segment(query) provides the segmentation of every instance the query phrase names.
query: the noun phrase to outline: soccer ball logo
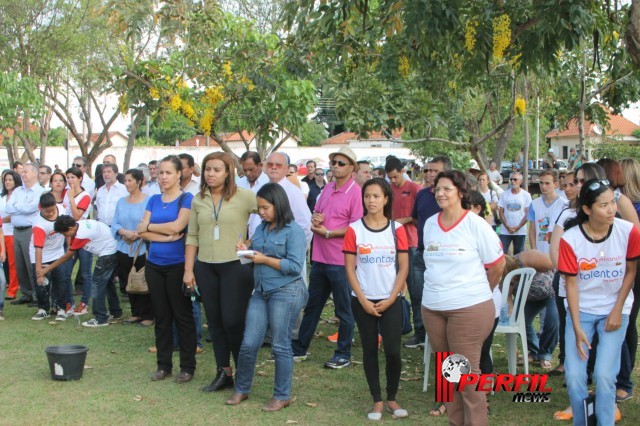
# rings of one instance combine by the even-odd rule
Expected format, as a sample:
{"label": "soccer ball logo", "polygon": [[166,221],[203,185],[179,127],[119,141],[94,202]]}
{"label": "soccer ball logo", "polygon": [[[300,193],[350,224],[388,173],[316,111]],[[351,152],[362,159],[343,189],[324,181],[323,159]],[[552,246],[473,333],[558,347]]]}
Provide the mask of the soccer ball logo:
{"label": "soccer ball logo", "polygon": [[471,371],[470,364],[468,359],[462,355],[458,354],[452,354],[443,361],[441,371],[442,375],[445,379],[451,383],[459,383],[462,374],[469,374]]}

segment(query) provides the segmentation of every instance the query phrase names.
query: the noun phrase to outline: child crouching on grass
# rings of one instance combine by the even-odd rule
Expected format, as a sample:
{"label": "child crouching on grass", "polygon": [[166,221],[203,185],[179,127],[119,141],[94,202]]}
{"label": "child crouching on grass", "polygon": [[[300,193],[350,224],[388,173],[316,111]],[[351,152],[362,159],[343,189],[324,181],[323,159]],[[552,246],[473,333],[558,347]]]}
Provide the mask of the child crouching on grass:
{"label": "child crouching on grass", "polygon": [[110,226],[95,220],[82,220],[76,221],[72,216],[62,215],[55,220],[54,231],[71,239],[71,244],[66,253],[53,263],[37,271],[37,275],[39,280],[47,274],[64,263],[74,255],[77,250],[84,249],[98,257],[93,273],[93,310],[95,318],[81,324],[85,327],[99,327],[108,326],[110,319],[107,314],[105,301],[108,297],[110,314],[111,312],[113,322],[123,316],[115,286],[112,280],[117,264],[117,244],[111,233]]}

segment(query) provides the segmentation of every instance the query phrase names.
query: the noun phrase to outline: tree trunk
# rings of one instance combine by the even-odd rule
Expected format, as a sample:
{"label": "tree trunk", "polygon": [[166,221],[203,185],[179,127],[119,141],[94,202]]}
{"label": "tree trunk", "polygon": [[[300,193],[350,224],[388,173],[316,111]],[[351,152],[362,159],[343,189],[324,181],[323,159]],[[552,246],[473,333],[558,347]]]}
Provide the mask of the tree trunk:
{"label": "tree trunk", "polygon": [[579,135],[578,150],[578,154],[586,156],[584,140],[585,139],[584,132],[585,106],[585,97],[586,85],[585,81],[586,79],[585,75],[586,71],[586,54],[583,53],[583,62],[581,67],[580,76],[581,80],[580,85],[580,98],[578,106],[579,110],[578,113],[577,122]]}
{"label": "tree trunk", "polygon": [[638,67],[640,67],[640,0],[633,0],[629,10],[629,21],[625,33],[625,40],[627,49],[634,63]]}
{"label": "tree trunk", "polygon": [[130,132],[128,136],[128,141],[127,148],[125,154],[124,160],[123,171],[129,170],[130,166],[131,154],[133,149],[135,145],[136,135],[139,127],[143,120],[146,116],[146,111],[142,110],[134,113],[132,122],[130,128]]}
{"label": "tree trunk", "polygon": [[507,125],[496,142],[494,154],[492,160],[500,169],[500,165],[506,151],[508,145],[513,135],[515,128],[516,121],[514,117]]}
{"label": "tree trunk", "polygon": [[[530,142],[529,125],[528,118],[525,111],[523,118],[524,128],[524,139],[525,147],[523,163],[523,186],[528,192],[528,165]],[[523,98],[528,106],[528,90],[526,78],[525,78],[523,86]],[[537,157],[535,161],[537,162]]]}

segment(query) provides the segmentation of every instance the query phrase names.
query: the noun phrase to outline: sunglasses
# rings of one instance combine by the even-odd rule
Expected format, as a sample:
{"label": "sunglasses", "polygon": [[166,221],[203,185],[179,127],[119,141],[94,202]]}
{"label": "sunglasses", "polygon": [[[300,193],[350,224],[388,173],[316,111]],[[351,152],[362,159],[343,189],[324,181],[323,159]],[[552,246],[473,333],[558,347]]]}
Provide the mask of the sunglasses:
{"label": "sunglasses", "polygon": [[74,162],[73,167],[75,167],[80,168],[84,166],[81,164],[75,164]]}
{"label": "sunglasses", "polygon": [[324,173],[320,172],[321,173],[315,173],[315,176],[324,176]]}
{"label": "sunglasses", "polygon": [[580,179],[574,178],[573,182],[574,184],[575,185],[579,185],[577,184],[583,185],[585,183],[585,179]]}
{"label": "sunglasses", "polygon": [[519,181],[519,178],[511,178],[510,181],[514,182]]}
{"label": "sunglasses", "polygon": [[281,169],[284,167],[284,163],[281,163],[267,162],[267,167],[270,168],[274,167],[277,169]]}
{"label": "sunglasses", "polygon": [[345,162],[341,160],[333,160],[329,163],[333,166],[334,166],[338,165],[340,167],[344,167],[348,165],[350,163]]}
{"label": "sunglasses", "polygon": [[598,181],[593,181],[592,183],[588,185],[588,190],[591,191],[595,191],[603,187],[610,187],[610,182],[606,179]]}
{"label": "sunglasses", "polygon": [[439,170],[431,169],[426,169],[422,171],[425,173],[439,173]]}

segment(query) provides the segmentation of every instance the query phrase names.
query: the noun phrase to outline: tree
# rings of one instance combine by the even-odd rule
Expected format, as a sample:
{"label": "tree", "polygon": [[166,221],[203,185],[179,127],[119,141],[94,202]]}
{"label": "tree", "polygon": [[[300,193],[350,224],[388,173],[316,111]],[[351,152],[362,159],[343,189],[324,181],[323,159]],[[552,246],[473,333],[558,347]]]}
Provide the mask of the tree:
{"label": "tree", "polygon": [[[162,145],[174,146],[177,141],[183,141],[195,135],[196,133],[193,123],[191,123],[182,115],[171,112],[167,114],[165,121],[151,124],[149,136]],[[136,137],[140,138],[145,136],[146,130],[139,126]]]}
{"label": "tree", "polygon": [[328,133],[322,124],[313,121],[309,121],[302,126],[300,134],[300,145],[305,146],[320,146],[322,141],[323,141],[328,137]]}

